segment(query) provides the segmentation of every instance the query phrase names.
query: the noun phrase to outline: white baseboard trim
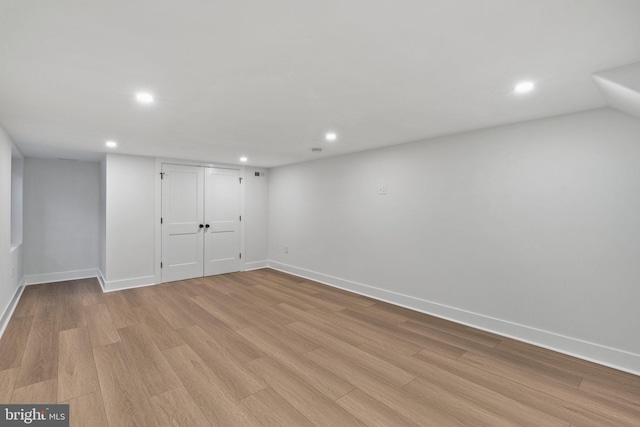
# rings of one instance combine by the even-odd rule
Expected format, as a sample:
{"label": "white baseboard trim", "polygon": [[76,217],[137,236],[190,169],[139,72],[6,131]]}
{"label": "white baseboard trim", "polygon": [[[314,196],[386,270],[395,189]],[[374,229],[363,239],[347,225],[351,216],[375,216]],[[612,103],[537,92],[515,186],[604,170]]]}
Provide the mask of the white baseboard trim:
{"label": "white baseboard trim", "polygon": [[105,292],[105,282],[106,284],[105,278],[103,272],[99,269],[97,269],[97,279],[100,285],[102,292]]}
{"label": "white baseboard trim", "polygon": [[260,261],[245,263],[244,266],[244,270],[242,271],[248,271],[266,268],[270,267],[269,266],[269,262],[265,260],[266,261]]}
{"label": "white baseboard trim", "polygon": [[157,284],[155,275],[150,275],[152,276],[147,276],[135,278],[118,280],[110,281],[105,281],[103,288],[103,292],[110,292],[128,289],[155,285]]}
{"label": "white baseboard trim", "polygon": [[493,333],[528,343],[616,369],[640,376],[640,355],[562,335],[520,324],[440,304],[414,297],[378,288],[305,269],[269,260],[269,267],[287,273],[386,302]]}
{"label": "white baseboard trim", "polygon": [[87,270],[68,271],[64,272],[50,273],[31,275],[24,276],[25,285],[34,285],[39,284],[81,279],[97,277],[100,270],[96,269],[85,269]]}
{"label": "white baseboard trim", "polygon": [[1,339],[14,311],[17,306],[21,296],[25,288],[24,283],[24,278],[23,278],[16,289],[11,299],[0,317],[0,337]]}

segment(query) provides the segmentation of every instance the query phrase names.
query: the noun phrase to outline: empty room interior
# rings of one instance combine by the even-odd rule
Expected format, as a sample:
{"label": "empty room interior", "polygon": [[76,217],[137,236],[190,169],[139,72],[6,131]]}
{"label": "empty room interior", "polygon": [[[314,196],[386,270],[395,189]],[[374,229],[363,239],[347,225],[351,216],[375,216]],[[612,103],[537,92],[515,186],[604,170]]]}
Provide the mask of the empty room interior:
{"label": "empty room interior", "polygon": [[640,3],[635,0],[512,0],[338,1],[76,1],[0,0],[0,407],[0,426],[42,405],[59,405],[69,426],[639,426],[640,419]]}

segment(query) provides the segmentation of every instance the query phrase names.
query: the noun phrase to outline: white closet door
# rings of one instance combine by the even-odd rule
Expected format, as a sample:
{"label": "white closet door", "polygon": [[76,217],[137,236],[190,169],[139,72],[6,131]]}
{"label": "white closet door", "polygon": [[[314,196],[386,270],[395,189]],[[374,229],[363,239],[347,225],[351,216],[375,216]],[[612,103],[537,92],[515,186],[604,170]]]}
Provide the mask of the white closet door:
{"label": "white closet door", "polygon": [[202,167],[163,164],[162,195],[162,281],[167,282],[203,276],[203,262],[204,228],[200,228],[204,223],[204,172]]}
{"label": "white closet door", "polygon": [[241,270],[240,245],[240,170],[206,167],[205,172],[205,217],[204,272],[205,276],[235,272]]}

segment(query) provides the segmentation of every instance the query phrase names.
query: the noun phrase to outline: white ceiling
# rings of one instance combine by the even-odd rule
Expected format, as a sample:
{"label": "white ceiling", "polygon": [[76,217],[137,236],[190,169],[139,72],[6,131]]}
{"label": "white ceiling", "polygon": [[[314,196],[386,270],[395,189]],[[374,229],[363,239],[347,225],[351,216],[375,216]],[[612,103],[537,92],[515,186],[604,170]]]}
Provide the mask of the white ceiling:
{"label": "white ceiling", "polygon": [[[250,165],[269,167],[469,130],[606,106],[590,74],[640,61],[640,1],[634,0],[318,0],[224,1],[202,0],[95,0],[0,0],[0,123],[27,156],[95,158],[108,150],[103,145],[108,138],[118,140],[120,153],[237,163],[240,155],[248,155]],[[511,90],[516,82],[527,78],[537,82],[536,92],[518,97]],[[155,94],[158,102],[147,107],[134,102],[135,91],[145,89]],[[336,130],[340,140],[331,144],[322,141],[325,131]],[[310,153],[316,145],[325,148],[321,154]]]}

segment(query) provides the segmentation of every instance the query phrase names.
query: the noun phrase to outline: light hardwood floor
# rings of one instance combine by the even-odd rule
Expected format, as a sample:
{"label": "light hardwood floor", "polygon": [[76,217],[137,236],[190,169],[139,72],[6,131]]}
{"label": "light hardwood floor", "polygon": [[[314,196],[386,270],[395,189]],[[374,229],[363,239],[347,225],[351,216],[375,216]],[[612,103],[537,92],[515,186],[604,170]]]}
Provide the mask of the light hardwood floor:
{"label": "light hardwood floor", "polygon": [[70,403],[71,426],[177,425],[214,426],[496,426],[517,425],[540,426],[640,426],[640,377],[601,366],[285,274],[266,269],[102,294],[96,280],[81,280],[27,287],[0,343],[0,403]]}

